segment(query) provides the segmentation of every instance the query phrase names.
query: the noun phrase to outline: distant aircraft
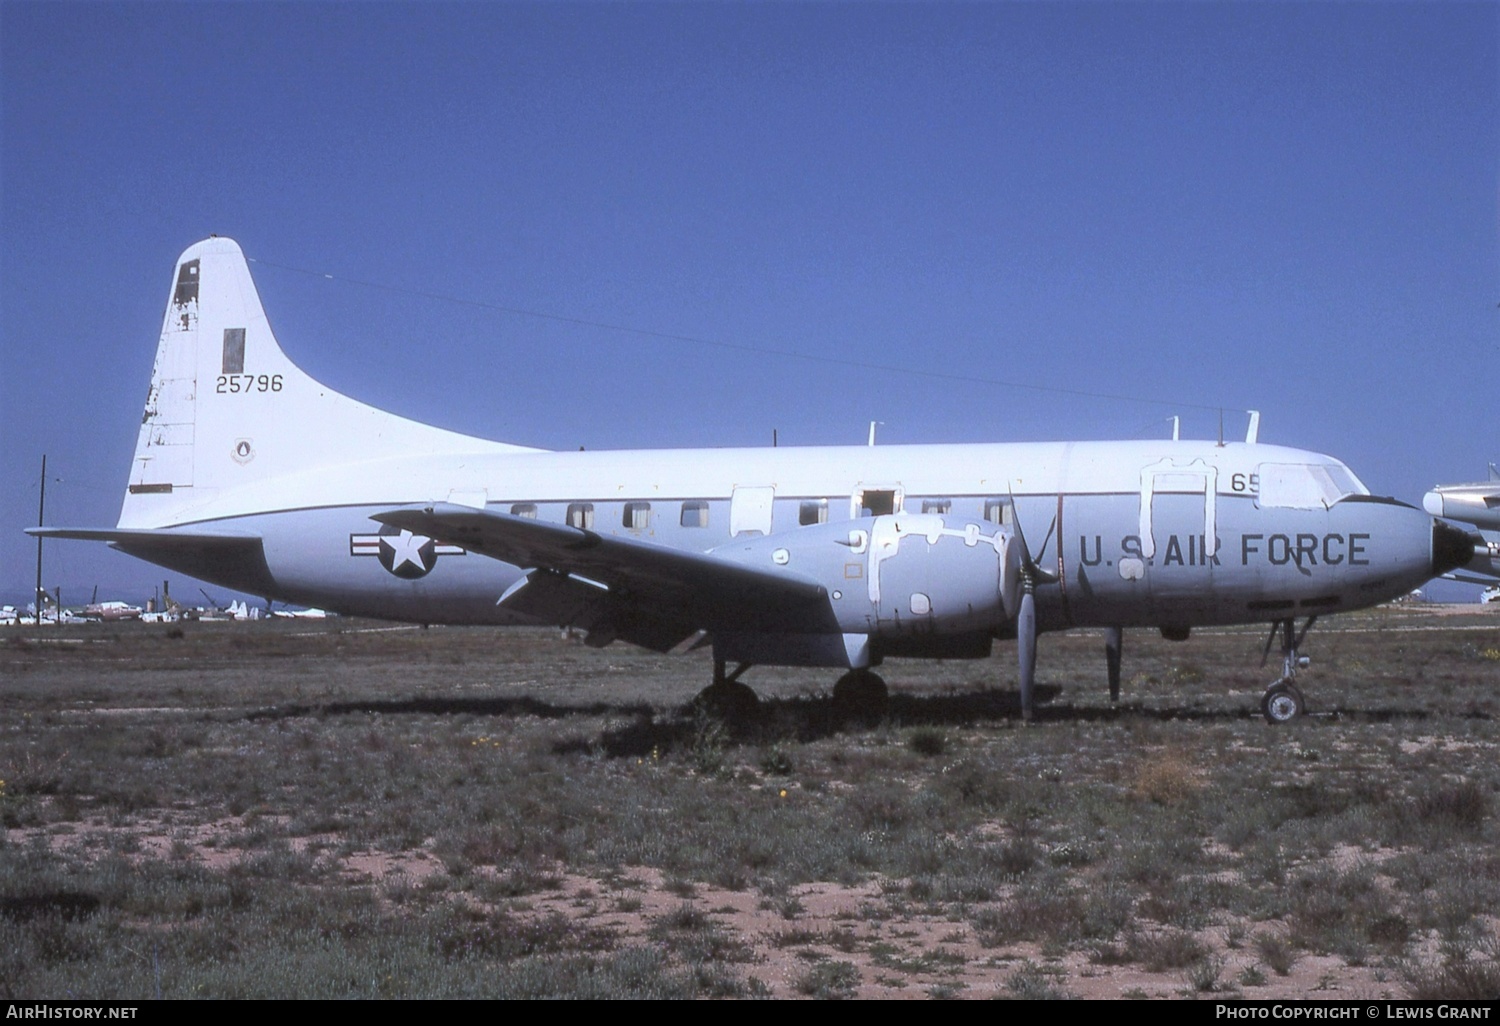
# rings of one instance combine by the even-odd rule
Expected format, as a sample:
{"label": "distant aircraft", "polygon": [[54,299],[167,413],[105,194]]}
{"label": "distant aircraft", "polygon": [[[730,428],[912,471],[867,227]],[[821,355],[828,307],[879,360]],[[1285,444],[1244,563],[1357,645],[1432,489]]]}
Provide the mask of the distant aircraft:
{"label": "distant aircraft", "polygon": [[110,622],[141,619],[144,612],[143,608],[119,601],[107,601],[102,603],[98,601],[98,588],[96,584],[90,602],[85,605],[82,615],[84,620]]}
{"label": "distant aircraft", "polygon": [[83,615],[85,619],[111,622],[140,619],[144,611],[142,607],[119,601],[92,602],[85,607]]}
{"label": "distant aircraft", "polygon": [[1500,471],[1494,463],[1489,463],[1489,481],[1477,483],[1438,486],[1424,496],[1423,507],[1433,515],[1466,522],[1482,528],[1500,530]]}
{"label": "distant aircraft", "polygon": [[88,622],[87,618],[79,615],[62,605],[60,599],[60,589],[54,594],[42,589],[37,594],[41,603],[33,602],[27,605],[25,618],[17,614],[14,620],[15,624],[25,622],[34,625],[44,625],[80,624]]}
{"label": "distant aircraft", "polygon": [[871,669],[889,657],[982,658],[996,639],[1018,639],[1022,714],[1031,716],[1039,634],[1071,627],[1103,627],[1111,697],[1118,697],[1123,628],[1155,628],[1177,640],[1199,625],[1267,622],[1283,653],[1283,675],[1266,689],[1261,710],[1272,723],[1295,719],[1305,706],[1295,682],[1299,648],[1317,616],[1379,604],[1472,561],[1479,539],[1399,501],[1372,496],[1347,466],[1325,455],[1253,442],[1145,441],[633,451],[552,452],[464,436],[376,410],[318,384],[288,360],[271,332],[241,249],[229,239],[211,238],[187,249],[176,268],[124,504],[116,528],[31,528],[44,537],[100,540],[139,558],[238,590],[350,614],[426,623],[559,625],[582,630],[591,646],[622,640],[660,651],[711,645],[715,670],[702,700],[734,709],[755,698],[738,678],[755,663],[843,668],[833,699],[845,709],[883,709],[887,689]]}
{"label": "distant aircraft", "polygon": [[317,608],[275,610],[270,615],[275,618],[292,619],[311,619],[318,620],[327,619],[331,614],[325,610]]}
{"label": "distant aircraft", "polygon": [[1423,507],[1433,515],[1463,522],[1479,528],[1484,545],[1476,551],[1476,558],[1465,566],[1466,573],[1446,573],[1445,577],[1466,583],[1493,585],[1500,579],[1500,471],[1494,463],[1489,463],[1489,481],[1436,487],[1424,496]]}

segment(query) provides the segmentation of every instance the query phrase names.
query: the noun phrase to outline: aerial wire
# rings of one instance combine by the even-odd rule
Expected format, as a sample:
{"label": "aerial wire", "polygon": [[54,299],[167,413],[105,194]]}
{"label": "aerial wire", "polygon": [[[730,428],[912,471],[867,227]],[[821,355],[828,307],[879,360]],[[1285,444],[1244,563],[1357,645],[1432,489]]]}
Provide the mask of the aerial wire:
{"label": "aerial wire", "polygon": [[663,340],[760,355],[781,357],[863,370],[911,375],[932,379],[993,386],[1085,398],[1219,412],[1227,409],[1250,412],[1217,404],[1202,404],[983,377],[891,364],[886,364],[798,352],[766,346],[669,332],[516,307],[474,298],[457,296],[404,286],[365,280],[247,257],[248,261],[270,268],[377,290],[515,315]]}

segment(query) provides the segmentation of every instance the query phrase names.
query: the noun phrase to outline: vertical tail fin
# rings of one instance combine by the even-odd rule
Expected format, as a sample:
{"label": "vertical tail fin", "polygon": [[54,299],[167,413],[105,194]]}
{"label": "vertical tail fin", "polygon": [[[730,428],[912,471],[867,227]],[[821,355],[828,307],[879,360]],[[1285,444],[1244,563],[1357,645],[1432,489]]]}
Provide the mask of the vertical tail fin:
{"label": "vertical tail fin", "polygon": [[192,517],[192,511],[225,490],[326,466],[388,456],[525,450],[439,429],[375,409],[326,388],[297,368],[283,353],[269,325],[240,247],[231,239],[215,237],[190,246],[177,262],[119,527],[157,527]]}

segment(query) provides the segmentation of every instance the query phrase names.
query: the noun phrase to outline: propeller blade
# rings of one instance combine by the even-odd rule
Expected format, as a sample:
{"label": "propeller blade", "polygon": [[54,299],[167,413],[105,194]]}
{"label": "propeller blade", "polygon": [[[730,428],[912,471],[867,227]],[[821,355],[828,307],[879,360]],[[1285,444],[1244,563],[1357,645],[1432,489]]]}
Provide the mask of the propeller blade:
{"label": "propeller blade", "polygon": [[[1035,562],[1023,531],[1019,514],[1012,492],[1010,497],[1013,523],[1017,539],[1020,544],[1020,554],[1023,572],[1032,583],[1038,584],[1045,583],[1049,584],[1058,582],[1057,576],[1041,569]],[[1056,526],[1055,517],[1042,544],[1044,549]]]}
{"label": "propeller blade", "polygon": [[1032,716],[1036,654],[1037,631],[1035,601],[1031,588],[1027,587],[1023,593],[1017,618],[1017,634],[1022,712],[1023,719],[1030,720]]}
{"label": "propeller blade", "polygon": [[1121,661],[1123,642],[1123,630],[1119,627],[1108,627],[1105,632],[1106,657],[1110,697],[1111,703],[1118,703],[1120,692]]}

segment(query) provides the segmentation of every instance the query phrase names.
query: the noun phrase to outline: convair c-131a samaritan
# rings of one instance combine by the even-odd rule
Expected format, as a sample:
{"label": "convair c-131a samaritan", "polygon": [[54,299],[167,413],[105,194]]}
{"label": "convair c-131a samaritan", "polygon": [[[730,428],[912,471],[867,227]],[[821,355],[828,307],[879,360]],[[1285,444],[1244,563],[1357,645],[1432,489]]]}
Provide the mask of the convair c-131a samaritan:
{"label": "convair c-131a samaritan", "polygon": [[1402,502],[1372,496],[1348,467],[1321,454],[1247,442],[1156,441],[557,452],[482,440],[400,418],[330,391],[288,361],[271,331],[239,246],[215,237],[188,248],[176,268],[122,512],[114,529],[33,528],[44,537],[100,540],[136,557],[240,591],[351,614],[423,623],[563,625],[582,630],[594,646],[622,640],[660,651],[711,644],[715,676],[704,697],[733,704],[749,697],[738,677],[754,663],[841,668],[835,702],[883,704],[886,687],[870,669],[889,657],[985,658],[995,639],[1018,639],[1022,712],[1031,715],[1037,635],[1071,627],[1104,628],[1111,695],[1117,698],[1122,629],[1152,628],[1179,639],[1195,626],[1266,622],[1283,650],[1284,674],[1266,690],[1261,709],[1273,723],[1299,716],[1298,647],[1317,616],[1376,605],[1469,562],[1479,539]]}

